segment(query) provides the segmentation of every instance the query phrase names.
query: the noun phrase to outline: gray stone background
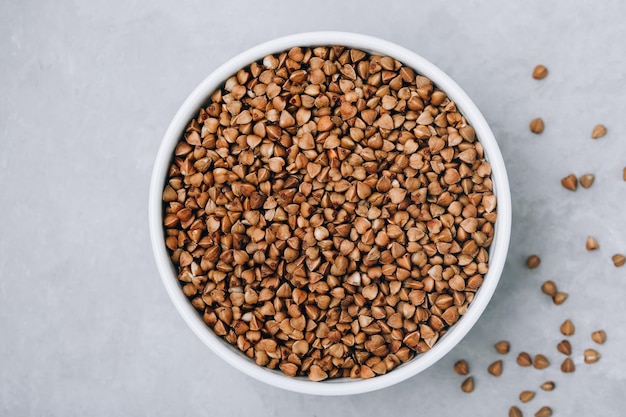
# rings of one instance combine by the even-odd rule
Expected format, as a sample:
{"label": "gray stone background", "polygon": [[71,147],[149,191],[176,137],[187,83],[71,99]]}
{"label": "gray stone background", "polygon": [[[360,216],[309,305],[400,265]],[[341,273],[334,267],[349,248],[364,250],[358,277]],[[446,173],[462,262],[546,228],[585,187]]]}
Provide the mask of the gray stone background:
{"label": "gray stone background", "polygon": [[[612,266],[611,255],[626,251],[625,197],[626,129],[624,114],[626,47],[626,3],[618,1],[394,1],[177,1],[0,1],[0,415],[7,416],[213,415],[236,416],[382,416],[487,416],[506,415],[522,389],[538,390],[535,400],[520,407],[529,416],[545,404],[553,407],[555,415],[621,416],[626,403],[624,300],[626,293],[626,269]],[[400,385],[371,394],[336,398],[318,398],[274,389],[239,373],[209,351],[184,324],[166,295],[152,258],[147,221],[147,199],[151,169],[161,138],[171,118],[188,93],[213,69],[242,50],[279,36],[309,30],[345,30],[378,36],[415,50],[450,74],[476,102],[496,134],[510,174],[514,213],[514,222],[509,256],[501,284],[487,311],[466,339],[437,365]],[[563,357],[555,350],[561,321],[570,317],[578,328],[572,339],[577,372],[565,375],[558,369]],[[599,364],[584,365],[582,351],[593,345],[588,334],[601,327],[608,335]],[[504,374],[498,380],[486,373],[487,365],[498,358],[491,345],[501,339],[511,340],[512,352],[504,358]],[[569,173],[596,173],[596,182],[590,190],[565,191],[558,181]],[[517,367],[514,357],[521,351],[546,354],[553,364],[544,371]],[[476,391],[468,395],[459,390],[462,378],[452,372],[452,363],[466,357],[476,380]],[[557,308],[539,289],[544,279],[553,279],[571,298]],[[527,123],[536,116],[544,117],[547,129],[540,137],[530,134]],[[541,83],[530,78],[533,67],[540,62],[548,66],[551,74]],[[607,124],[609,135],[594,142],[589,136],[595,123]],[[527,254],[540,254],[542,265],[532,272],[523,267]],[[587,234],[598,238],[601,250],[589,253],[583,248]],[[542,392],[537,386],[548,378],[556,381],[556,391]]]}

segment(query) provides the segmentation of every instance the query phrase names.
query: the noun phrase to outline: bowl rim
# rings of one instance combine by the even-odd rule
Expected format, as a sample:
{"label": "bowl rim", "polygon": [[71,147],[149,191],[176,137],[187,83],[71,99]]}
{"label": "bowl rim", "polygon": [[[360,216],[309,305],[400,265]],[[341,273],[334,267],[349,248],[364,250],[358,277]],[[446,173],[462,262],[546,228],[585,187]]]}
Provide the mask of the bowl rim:
{"label": "bowl rim", "polygon": [[[210,73],[190,94],[179,108],[164,134],[152,171],[149,200],[149,226],[153,252],[162,281],[172,302],[189,327],[217,355],[237,369],[258,380],[283,389],[306,394],[323,395],[347,395],[365,393],[391,386],[422,372],[442,358],[460,342],[479,319],[494,294],[503,270],[508,251],[512,222],[510,189],[505,165],[495,138],[487,122],[469,96],[443,71],[415,52],[391,42],[374,37],[350,32],[325,31],[299,33],[274,39],[251,48],[230,59]],[[488,160],[492,167],[492,178],[498,206],[498,213],[490,255],[489,270],[482,285],[464,316],[428,351],[403,364],[389,373],[364,380],[339,379],[320,382],[313,382],[303,378],[294,378],[258,365],[216,335],[205,324],[200,316],[182,292],[164,243],[164,233],[162,225],[162,192],[174,148],[186,126],[215,89],[238,70],[269,54],[283,51],[296,46],[315,46],[319,45],[340,45],[391,56],[430,79],[456,103],[457,107],[474,128]]]}

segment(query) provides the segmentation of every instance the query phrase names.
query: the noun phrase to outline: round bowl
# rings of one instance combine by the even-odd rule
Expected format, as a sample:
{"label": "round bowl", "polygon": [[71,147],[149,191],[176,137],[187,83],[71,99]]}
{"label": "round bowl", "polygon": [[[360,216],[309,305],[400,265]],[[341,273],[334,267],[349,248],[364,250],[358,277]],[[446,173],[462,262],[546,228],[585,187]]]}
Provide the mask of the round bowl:
{"label": "round bowl", "polygon": [[[435,363],[455,347],[476,323],[492,297],[499,281],[507,254],[511,228],[511,199],[506,169],[498,145],[488,124],[476,106],[464,91],[444,72],[417,54],[393,43],[376,38],[359,34],[339,32],[313,32],[297,34],[272,40],[252,48],[232,58],[211,73],[185,100],[171,122],[163,138],[153,169],[149,200],[149,221],[153,251],[162,280],[171,299],[189,327],[213,352],[239,370],[256,379],[277,387],[301,393],[320,395],[348,395],[368,392],[384,388],[403,381],[423,371]],[[489,271],[468,310],[429,351],[418,355],[389,373],[369,379],[336,379],[319,382],[313,382],[306,379],[289,377],[280,372],[259,366],[221,338],[214,334],[184,295],[178,282],[176,270],[171,262],[164,242],[162,193],[174,149],[188,123],[206,102],[211,93],[238,70],[267,55],[283,51],[296,46],[316,46],[320,45],[341,45],[361,49],[367,52],[391,56],[430,79],[455,102],[458,108],[473,127],[484,149],[485,155],[492,167],[492,177],[497,198],[498,212],[493,241],[489,251],[490,256]]]}

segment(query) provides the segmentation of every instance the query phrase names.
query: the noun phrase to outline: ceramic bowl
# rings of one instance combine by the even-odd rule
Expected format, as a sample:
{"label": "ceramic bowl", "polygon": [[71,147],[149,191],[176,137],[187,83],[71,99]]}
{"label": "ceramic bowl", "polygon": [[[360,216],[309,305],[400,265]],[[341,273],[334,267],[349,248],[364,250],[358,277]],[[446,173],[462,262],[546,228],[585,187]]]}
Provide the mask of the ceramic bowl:
{"label": "ceramic bowl", "polygon": [[[258,380],[277,387],[306,394],[327,395],[349,395],[378,390],[401,382],[423,371],[438,361],[460,342],[478,320],[492,297],[500,278],[507,254],[511,228],[511,200],[506,170],[498,145],[488,124],[472,100],[448,75],[418,54],[393,43],[376,38],[353,33],[333,32],[312,32],[279,38],[254,47],[232,58],[215,70],[195,88],[177,111],[164,136],[154,166],[151,183],[149,202],[149,219],[153,251],[162,280],[169,295],[182,317],[192,330],[213,352],[239,370]],[[492,176],[497,202],[498,217],[496,222],[494,239],[489,251],[490,256],[489,271],[468,310],[430,350],[403,364],[387,374],[368,379],[338,379],[315,382],[302,378],[288,377],[281,372],[268,369],[257,365],[238,350],[213,333],[184,295],[178,282],[176,270],[171,261],[164,243],[162,193],[174,149],[188,123],[207,101],[210,94],[238,70],[268,55],[286,50],[296,46],[317,46],[321,45],[341,45],[360,49],[370,53],[391,56],[430,79],[455,102],[460,111],[474,128],[477,136],[484,148],[485,155],[492,167]],[[429,381],[415,381],[426,385]]]}

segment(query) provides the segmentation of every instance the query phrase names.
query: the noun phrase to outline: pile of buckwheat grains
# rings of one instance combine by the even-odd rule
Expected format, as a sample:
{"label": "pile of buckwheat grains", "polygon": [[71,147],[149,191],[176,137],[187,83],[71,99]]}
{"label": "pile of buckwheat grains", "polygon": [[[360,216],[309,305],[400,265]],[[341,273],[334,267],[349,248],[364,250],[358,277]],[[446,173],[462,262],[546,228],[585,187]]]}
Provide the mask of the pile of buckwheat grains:
{"label": "pile of buckwheat grains", "polygon": [[[572,356],[578,352],[585,364],[594,364],[600,360],[601,355],[596,349],[588,347],[575,351],[569,339],[575,334],[576,328],[572,320],[566,319],[560,326],[559,331],[565,338],[556,344],[556,352],[565,356],[560,365],[560,371],[565,374],[574,373],[577,369]],[[540,353],[533,355],[523,351],[517,354],[515,361],[518,366],[540,370],[548,368],[551,364],[546,356]],[[457,374],[465,377],[460,386],[462,391],[468,393],[473,392],[475,387],[474,376],[470,375],[470,368],[466,360],[460,359],[455,362],[453,369]],[[561,180],[561,186],[570,191],[576,191],[579,183],[585,190],[593,185],[595,178],[594,174],[585,174],[577,178],[573,173]],[[565,303],[568,297],[567,293],[559,291],[555,282],[551,280],[545,280],[541,286],[541,291],[552,299],[553,303],[559,306]],[[605,330],[591,331],[589,340],[597,345],[603,345],[607,337]],[[499,360],[490,364],[486,371],[494,377],[501,377],[503,370],[503,361]],[[499,355],[505,355],[509,353],[511,345],[508,341],[499,341],[493,346]],[[532,254],[527,257],[526,266],[530,271],[539,267],[541,263],[539,256]],[[519,401],[524,404],[532,401],[536,395],[534,390],[522,390],[519,395]],[[532,133],[541,134],[544,128],[543,120],[537,118],[532,120],[529,127]],[[591,139],[598,139],[606,135],[608,131],[604,125],[598,124],[592,130]],[[540,80],[549,75],[546,66],[538,65],[532,73],[533,78]],[[599,249],[599,243],[594,237],[588,236],[585,242],[586,251],[594,251]],[[534,413],[534,417],[551,417],[554,411],[548,406],[542,406]],[[626,257],[621,254],[616,254],[611,257],[615,267],[622,267],[626,262]],[[523,417],[523,413],[518,405],[512,405],[509,410],[509,417]],[[538,386],[544,391],[551,391],[555,389],[556,385],[554,381],[547,381]],[[624,180],[626,180],[626,168],[624,168]]]}
{"label": "pile of buckwheat grains", "polygon": [[474,131],[453,103],[432,81],[392,58],[338,46],[323,46],[308,48],[293,48],[250,64],[225,81],[187,127],[175,150],[163,193],[166,242],[183,291],[211,329],[259,365],[316,381],[337,377],[368,378],[384,374],[430,348],[465,313],[488,270],[489,254],[497,214],[490,167]]}

